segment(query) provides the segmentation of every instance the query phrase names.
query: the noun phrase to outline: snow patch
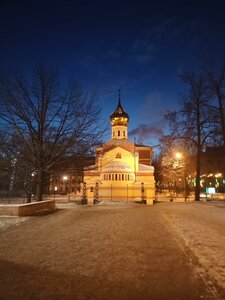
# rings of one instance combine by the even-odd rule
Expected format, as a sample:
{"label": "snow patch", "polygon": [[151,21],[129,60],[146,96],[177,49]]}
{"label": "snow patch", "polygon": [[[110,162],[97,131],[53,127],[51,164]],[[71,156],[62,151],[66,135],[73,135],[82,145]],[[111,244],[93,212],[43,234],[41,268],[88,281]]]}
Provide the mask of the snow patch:
{"label": "snow patch", "polygon": [[1,216],[0,219],[0,231],[3,231],[10,227],[14,226],[18,226],[22,223],[28,220],[29,219],[31,218],[29,217],[15,217]]}

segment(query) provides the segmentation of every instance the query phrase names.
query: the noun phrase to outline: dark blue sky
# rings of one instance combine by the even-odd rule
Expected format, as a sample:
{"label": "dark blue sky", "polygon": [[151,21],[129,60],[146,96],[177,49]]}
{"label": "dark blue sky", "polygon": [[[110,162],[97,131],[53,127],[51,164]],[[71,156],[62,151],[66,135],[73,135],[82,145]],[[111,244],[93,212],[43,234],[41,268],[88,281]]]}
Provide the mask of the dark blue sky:
{"label": "dark blue sky", "polygon": [[162,115],[169,109],[174,109],[178,102],[178,92],[183,90],[177,75],[184,69],[194,69],[206,60],[215,59],[217,63],[225,61],[225,1],[220,0],[170,1],[106,1],[47,0],[39,1],[21,1],[0,0],[0,69],[17,68],[23,69],[28,72],[34,64],[44,61],[59,68],[61,74],[65,79],[70,78],[79,81],[84,88],[98,90],[104,114],[107,118],[117,105],[118,89],[122,90],[122,105],[130,116],[129,128],[139,141],[155,145],[158,137],[166,127]]}

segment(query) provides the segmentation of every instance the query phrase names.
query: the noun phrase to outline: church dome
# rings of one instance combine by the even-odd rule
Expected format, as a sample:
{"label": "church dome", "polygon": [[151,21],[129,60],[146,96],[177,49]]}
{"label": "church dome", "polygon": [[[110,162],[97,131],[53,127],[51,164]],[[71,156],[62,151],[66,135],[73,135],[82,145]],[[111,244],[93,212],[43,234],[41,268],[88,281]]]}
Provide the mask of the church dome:
{"label": "church dome", "polygon": [[127,163],[120,160],[113,160],[113,161],[106,166],[105,166],[103,171],[106,172],[116,172],[114,171],[121,172],[133,172],[133,171]]}
{"label": "church dome", "polygon": [[129,116],[123,109],[121,103],[120,97],[120,93],[119,92],[119,96],[117,108],[115,110],[111,115],[110,117],[110,121],[112,126],[119,125],[127,125],[129,121]]}

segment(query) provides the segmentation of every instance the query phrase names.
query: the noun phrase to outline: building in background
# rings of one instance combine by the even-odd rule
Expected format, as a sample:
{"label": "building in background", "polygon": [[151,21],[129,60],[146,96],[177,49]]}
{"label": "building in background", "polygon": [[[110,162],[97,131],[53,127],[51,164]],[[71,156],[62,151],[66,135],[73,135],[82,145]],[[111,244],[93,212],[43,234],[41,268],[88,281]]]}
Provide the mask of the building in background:
{"label": "building in background", "polygon": [[128,127],[129,117],[122,107],[120,96],[119,94],[118,104],[115,110],[110,117],[112,132],[112,139],[96,149],[96,153],[95,164],[85,168],[84,175],[84,183],[83,185],[84,193],[88,201],[98,200],[129,201],[129,200],[138,201],[144,200],[149,204],[153,203],[155,192],[154,168],[152,165],[152,146],[139,145],[130,141],[128,138]]}
{"label": "building in background", "polygon": [[69,157],[65,157],[63,161],[59,164],[58,164],[50,178],[49,192],[53,194],[71,194],[71,196],[75,195],[81,192],[81,183],[83,180],[83,171],[85,166],[89,165],[94,162],[94,157],[82,156],[67,156]]}
{"label": "building in background", "polygon": [[[183,153],[183,157],[178,158],[173,154],[177,151],[174,150],[170,156],[163,156],[161,163],[161,174],[160,181],[157,182],[157,190],[159,193],[165,191],[178,193],[182,193],[185,188],[187,193],[194,192],[195,186],[195,168],[196,156],[187,156],[187,154]],[[207,147],[205,151],[201,155],[201,177],[200,182],[201,192],[209,194],[220,193],[225,193],[225,147]]]}

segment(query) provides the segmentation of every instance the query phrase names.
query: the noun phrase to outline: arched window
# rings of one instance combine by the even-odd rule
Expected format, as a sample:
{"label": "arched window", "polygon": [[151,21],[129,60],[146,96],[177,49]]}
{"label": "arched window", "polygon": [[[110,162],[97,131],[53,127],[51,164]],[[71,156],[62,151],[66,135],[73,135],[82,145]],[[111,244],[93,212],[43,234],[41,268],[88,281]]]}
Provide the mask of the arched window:
{"label": "arched window", "polygon": [[120,136],[120,130],[118,130],[118,136]]}
{"label": "arched window", "polygon": [[111,174],[109,174],[109,180],[111,180]]}
{"label": "arched window", "polygon": [[117,180],[117,176],[118,177],[116,173],[115,175],[115,180]]}
{"label": "arched window", "polygon": [[122,174],[122,180],[124,180],[124,174]]}

